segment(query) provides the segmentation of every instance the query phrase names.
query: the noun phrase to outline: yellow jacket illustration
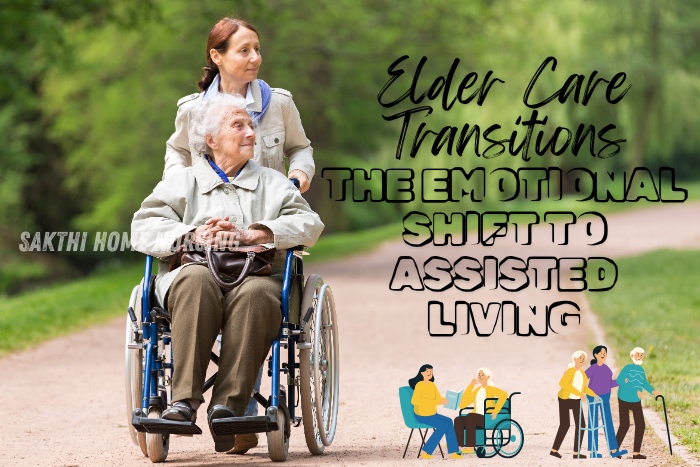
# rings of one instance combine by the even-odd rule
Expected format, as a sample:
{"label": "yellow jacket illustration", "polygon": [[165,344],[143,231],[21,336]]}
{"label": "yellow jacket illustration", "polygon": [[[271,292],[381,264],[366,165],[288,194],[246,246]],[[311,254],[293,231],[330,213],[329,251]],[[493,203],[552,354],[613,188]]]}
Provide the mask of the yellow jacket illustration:
{"label": "yellow jacket illustration", "polygon": [[577,390],[573,385],[573,380],[575,375],[576,369],[572,367],[565,371],[565,372],[559,383],[561,389],[558,393],[558,397],[562,399],[569,399],[572,394],[580,398],[583,393],[595,398],[596,394],[588,387],[588,378],[583,370],[579,370],[583,378],[583,386],[582,391]]}
{"label": "yellow jacket illustration", "polygon": [[[493,407],[493,401],[488,401],[494,409],[493,412],[498,414],[508,398],[508,394],[504,391],[494,386],[486,386],[485,390],[487,399],[494,398],[498,399]],[[474,403],[477,393],[483,387],[480,385],[476,385],[470,384],[464,391],[459,404],[460,409],[468,406]],[[475,406],[472,412],[476,412],[477,408]]]}
{"label": "yellow jacket illustration", "polygon": [[432,382],[421,381],[416,384],[411,401],[414,407],[414,411],[417,415],[424,416],[429,416],[437,414],[437,406],[441,404],[443,398],[440,394],[436,385]]}

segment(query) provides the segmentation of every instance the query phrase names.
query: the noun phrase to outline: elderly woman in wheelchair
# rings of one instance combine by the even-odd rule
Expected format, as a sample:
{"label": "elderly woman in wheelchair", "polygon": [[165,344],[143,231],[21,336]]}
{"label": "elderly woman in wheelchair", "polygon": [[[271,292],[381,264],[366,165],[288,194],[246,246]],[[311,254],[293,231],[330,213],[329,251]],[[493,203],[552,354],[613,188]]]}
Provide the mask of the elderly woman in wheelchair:
{"label": "elderly woman in wheelchair", "polygon": [[491,380],[492,372],[487,368],[478,368],[477,377],[473,379],[463,392],[459,402],[460,412],[459,416],[454,419],[454,428],[458,443],[463,449],[461,454],[472,454],[476,452],[478,457],[492,457],[498,454],[505,458],[513,457],[519,453],[522,448],[523,440],[523,433],[519,424],[510,418],[512,414],[511,397],[520,393],[516,392],[510,395],[506,392],[496,387]]}
{"label": "elderly woman in wheelchair", "polygon": [[[172,405],[162,412],[162,419],[173,422],[195,423],[197,407],[204,401],[203,390],[212,347],[221,331],[221,351],[218,359],[219,369],[207,413],[217,452],[225,452],[233,449],[235,437],[229,432],[217,434],[212,424],[221,419],[233,420],[244,415],[258,372],[280,331],[283,319],[281,310],[282,276],[287,249],[314,245],[325,225],[286,177],[277,171],[259,166],[252,160],[255,141],[251,120],[245,110],[245,101],[239,96],[221,95],[214,99],[204,100],[195,112],[190,139],[195,157],[192,166],[160,182],[134,215],[132,226],[132,245],[138,251],[161,258],[153,293],[155,299],[167,310],[156,311],[168,317],[172,342],[172,360],[176,368],[172,378]],[[277,249],[272,275],[247,277],[232,291],[223,290],[215,280],[206,264],[194,262],[171,269],[169,262],[175,247],[185,240],[206,248],[269,244]]]}

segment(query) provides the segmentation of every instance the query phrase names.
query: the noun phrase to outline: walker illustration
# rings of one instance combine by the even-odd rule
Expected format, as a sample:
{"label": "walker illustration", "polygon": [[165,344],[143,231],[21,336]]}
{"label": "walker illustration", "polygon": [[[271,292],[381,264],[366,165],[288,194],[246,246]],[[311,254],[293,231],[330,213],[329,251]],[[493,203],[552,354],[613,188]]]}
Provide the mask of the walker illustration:
{"label": "walker illustration", "polygon": [[[583,424],[583,399],[579,405],[579,423],[577,428],[578,444],[580,447],[583,440],[583,433],[587,432],[589,437],[593,436],[591,444],[592,448],[589,452],[591,458],[595,458],[599,457],[598,442],[598,430],[602,428],[604,439],[608,440],[608,428],[603,411],[603,401],[599,398],[595,398],[592,402],[588,400],[588,407],[589,423],[587,427]],[[592,421],[597,419],[600,412],[600,425],[596,426]],[[606,449],[609,457],[613,457],[610,448],[606,442]],[[581,449],[579,449],[579,459],[580,457]]]}

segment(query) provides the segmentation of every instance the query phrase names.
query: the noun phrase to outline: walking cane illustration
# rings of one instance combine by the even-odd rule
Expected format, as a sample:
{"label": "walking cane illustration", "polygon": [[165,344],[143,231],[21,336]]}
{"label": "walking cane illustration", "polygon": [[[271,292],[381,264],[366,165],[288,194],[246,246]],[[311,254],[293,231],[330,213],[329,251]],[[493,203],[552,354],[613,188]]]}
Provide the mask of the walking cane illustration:
{"label": "walking cane illustration", "polygon": [[667,412],[665,403],[665,399],[663,395],[660,395],[656,396],[655,400],[661,398],[663,405],[665,419],[667,431],[668,439],[670,454],[673,455],[672,448],[670,433],[668,421]]}

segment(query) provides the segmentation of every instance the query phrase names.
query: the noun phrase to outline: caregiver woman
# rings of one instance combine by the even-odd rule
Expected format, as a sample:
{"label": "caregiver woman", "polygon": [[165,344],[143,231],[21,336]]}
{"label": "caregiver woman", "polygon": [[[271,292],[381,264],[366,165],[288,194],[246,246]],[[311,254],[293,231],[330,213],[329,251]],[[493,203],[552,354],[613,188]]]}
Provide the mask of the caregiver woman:
{"label": "caregiver woman", "polygon": [[597,394],[601,399],[602,405],[592,405],[595,399],[587,394],[587,398],[589,403],[589,426],[595,430],[588,433],[588,448],[591,453],[591,457],[601,458],[602,454],[598,453],[598,410],[600,410],[605,421],[605,433],[608,449],[610,450],[612,457],[619,457],[627,453],[627,450],[618,450],[618,445],[615,434],[610,404],[611,390],[619,386],[613,376],[612,370],[605,364],[608,355],[606,346],[598,345],[592,350],[593,358],[590,366],[585,372],[589,379],[589,388]]}
{"label": "caregiver woman", "polygon": [[288,177],[299,179],[301,193],[308,191],[315,169],[310,142],[306,137],[299,114],[290,92],[279,88],[272,88],[262,80],[256,79],[262,61],[258,31],[253,25],[243,20],[226,17],[215,23],[209,34],[206,49],[207,64],[203,69],[203,76],[197,85],[202,92],[183,97],[178,102],[178,110],[175,122],[175,131],[166,144],[164,179],[180,168],[192,166],[192,161],[188,133],[192,110],[198,101],[219,93],[239,94],[245,97],[247,109],[255,128],[254,162],[286,174],[284,157],[288,157],[289,167]]}

